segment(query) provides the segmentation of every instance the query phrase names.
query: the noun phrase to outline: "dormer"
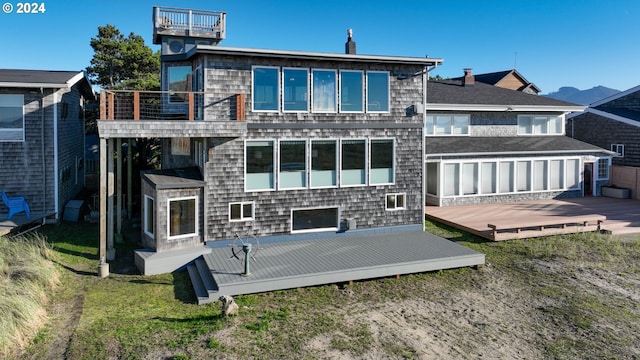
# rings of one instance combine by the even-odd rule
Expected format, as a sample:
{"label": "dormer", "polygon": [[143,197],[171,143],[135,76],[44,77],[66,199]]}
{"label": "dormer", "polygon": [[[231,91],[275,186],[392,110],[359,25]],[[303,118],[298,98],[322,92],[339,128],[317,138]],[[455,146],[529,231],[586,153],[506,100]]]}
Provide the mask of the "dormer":
{"label": "dormer", "polygon": [[226,12],[199,10],[177,8],[161,7],[154,7],[153,12],[153,44],[161,44],[161,55],[173,55],[185,53],[189,51],[197,45],[217,45],[226,37]]}

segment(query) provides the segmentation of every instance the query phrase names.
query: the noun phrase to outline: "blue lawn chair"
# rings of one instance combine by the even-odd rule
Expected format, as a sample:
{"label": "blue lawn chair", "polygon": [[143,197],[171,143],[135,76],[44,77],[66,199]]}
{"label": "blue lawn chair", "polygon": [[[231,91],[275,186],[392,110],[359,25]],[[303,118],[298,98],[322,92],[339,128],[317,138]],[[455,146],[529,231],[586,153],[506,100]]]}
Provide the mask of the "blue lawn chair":
{"label": "blue lawn chair", "polygon": [[2,192],[2,200],[5,205],[9,208],[9,212],[8,219],[11,219],[13,215],[21,212],[25,212],[28,219],[30,219],[30,209],[28,204],[25,199],[21,196],[15,197],[8,197],[3,189]]}

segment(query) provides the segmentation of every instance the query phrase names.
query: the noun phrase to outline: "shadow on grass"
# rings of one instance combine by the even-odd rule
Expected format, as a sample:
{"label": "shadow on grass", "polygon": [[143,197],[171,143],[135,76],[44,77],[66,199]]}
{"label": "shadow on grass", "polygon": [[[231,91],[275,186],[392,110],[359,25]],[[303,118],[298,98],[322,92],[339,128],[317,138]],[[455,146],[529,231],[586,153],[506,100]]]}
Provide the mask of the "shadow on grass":
{"label": "shadow on grass", "polygon": [[186,269],[181,271],[176,271],[172,273],[173,278],[174,292],[174,296],[176,299],[185,303],[189,303],[193,304],[197,303],[196,298],[195,292],[192,286],[190,278]]}

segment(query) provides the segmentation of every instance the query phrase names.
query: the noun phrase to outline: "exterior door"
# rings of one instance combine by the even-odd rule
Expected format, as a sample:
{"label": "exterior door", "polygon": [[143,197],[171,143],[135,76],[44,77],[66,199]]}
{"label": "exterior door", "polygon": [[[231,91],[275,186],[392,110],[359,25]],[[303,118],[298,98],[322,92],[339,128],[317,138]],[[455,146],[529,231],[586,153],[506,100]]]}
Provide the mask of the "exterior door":
{"label": "exterior door", "polygon": [[584,165],[584,177],[583,184],[584,196],[592,196],[593,194],[593,172],[594,164],[585,162]]}

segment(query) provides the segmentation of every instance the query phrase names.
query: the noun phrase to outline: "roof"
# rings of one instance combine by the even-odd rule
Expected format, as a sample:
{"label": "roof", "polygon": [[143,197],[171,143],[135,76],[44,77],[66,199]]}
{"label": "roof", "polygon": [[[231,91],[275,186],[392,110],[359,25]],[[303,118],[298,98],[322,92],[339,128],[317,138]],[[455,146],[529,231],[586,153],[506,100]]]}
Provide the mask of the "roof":
{"label": "roof", "polygon": [[[567,119],[581,119],[583,114],[589,113],[640,128],[640,104],[638,100],[640,97],[640,86],[637,86],[618,93],[590,104],[588,108],[582,113],[575,113],[567,116]],[[619,99],[629,96],[628,101]]]}
{"label": "roof", "polygon": [[171,55],[167,55],[163,57],[163,61],[168,60],[183,60],[188,59],[198,54],[203,54],[227,56],[229,55],[242,56],[256,56],[287,59],[312,60],[365,62],[431,66],[442,64],[443,59],[439,58],[415,57],[372,55],[353,54],[297,51],[266,49],[229,47],[210,45],[198,45],[185,54]]}
{"label": "roof", "polygon": [[627,90],[623,91],[620,92],[590,104],[590,107],[597,107],[618,99],[623,97],[640,91],[640,85],[635,87],[634,87]]}
{"label": "roof", "polygon": [[42,70],[6,69],[0,69],[0,88],[40,88],[69,89],[79,83],[81,89],[87,97],[94,98],[95,96],[90,84],[83,71],[64,71]]}
{"label": "roof", "polygon": [[587,107],[558,100],[498,87],[479,82],[469,86],[464,86],[461,80],[447,80],[445,81],[429,81],[427,92],[427,110],[456,110],[479,111],[560,111],[565,112],[582,111]]}
{"label": "roof", "polygon": [[565,136],[528,136],[506,137],[474,137],[464,136],[456,137],[445,136],[441,137],[426,137],[426,153],[428,158],[443,156],[478,156],[501,155],[531,155],[536,154],[543,155],[567,155],[589,153],[602,153],[608,155],[613,155],[611,151]]}
{"label": "roof", "polygon": [[205,183],[199,169],[196,167],[190,167],[186,168],[171,169],[155,170],[149,170],[141,173],[142,178],[146,180],[150,184],[157,190],[168,189],[174,189],[197,188],[204,187]]}
{"label": "roof", "polygon": [[[513,70],[508,70],[496,72],[480,74],[474,74],[475,81],[495,86],[506,77],[511,74],[512,74],[518,78],[523,82],[523,87],[519,91],[530,88],[537,92],[541,91],[536,85],[530,82],[516,70],[512,69]],[[462,80],[462,76],[458,78],[454,78],[453,80]]]}

